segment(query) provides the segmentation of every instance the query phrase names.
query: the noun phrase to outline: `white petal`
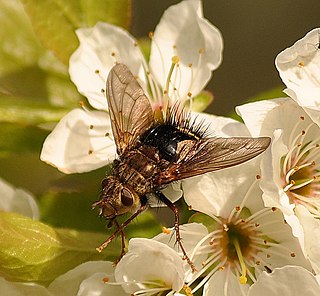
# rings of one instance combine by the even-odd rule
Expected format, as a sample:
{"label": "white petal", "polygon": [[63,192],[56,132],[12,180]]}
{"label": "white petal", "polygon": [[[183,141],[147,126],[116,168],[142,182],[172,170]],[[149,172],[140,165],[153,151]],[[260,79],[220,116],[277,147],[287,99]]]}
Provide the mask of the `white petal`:
{"label": "white petal", "polygon": [[1,179],[0,180],[0,210],[8,212],[13,212],[21,214],[32,218],[36,220],[39,219],[39,210],[36,202],[32,195],[26,191],[21,189],[17,189],[8,183]]}
{"label": "white petal", "polygon": [[103,261],[94,261],[81,264],[73,269],[60,276],[53,281],[47,289],[55,295],[76,295],[80,296],[88,295],[92,296],[105,295],[126,295],[120,285],[109,285],[103,281],[108,280],[110,282],[114,282],[114,269],[111,262]]}
{"label": "white petal", "polygon": [[[280,99],[265,100],[246,104],[236,107],[236,112],[241,116],[250,132],[252,136],[256,137],[259,136],[272,136],[274,130],[283,126],[289,126],[284,122],[292,120],[290,115],[289,117],[286,108],[282,106],[289,106],[294,103],[290,99],[286,98],[278,98]],[[280,126],[279,122],[283,122],[284,123]]]}
{"label": "white petal", "polygon": [[[208,234],[208,230],[203,224],[197,223],[189,223],[187,224],[180,225],[180,233],[182,240],[186,253],[190,256],[198,242]],[[175,236],[173,239],[172,235],[175,235],[173,227],[169,232],[161,233],[153,238],[153,239],[169,246],[178,252],[181,251],[179,246],[176,241]],[[197,270],[200,270],[202,266],[202,262],[206,259],[206,254],[203,254],[203,256],[196,256],[195,261],[191,259],[195,266]],[[186,272],[190,273],[191,271],[190,267],[185,261],[185,268]]]}
{"label": "white petal", "polygon": [[60,121],[50,135],[46,139],[43,146],[40,159],[56,167],[61,171],[65,173],[78,173],[90,171],[102,167],[114,159],[116,155],[115,145],[112,136],[112,132],[110,124],[110,119],[107,112],[93,111],[85,111],[81,109],[75,109],[63,117]]}
{"label": "white petal", "polygon": [[235,296],[246,295],[249,288],[249,285],[240,284],[239,279],[231,272],[226,269],[224,270],[219,270],[210,278],[208,282],[204,285],[203,296],[221,296],[219,295]]}
{"label": "white petal", "polygon": [[290,90],[295,93],[294,99],[302,106],[320,111],[320,56],[319,43],[320,29],[318,28],[309,32],[306,36],[299,40],[292,46],[281,52],[277,57],[275,62],[280,75],[283,81]]}
{"label": "white petal", "polygon": [[222,216],[230,212],[235,206],[240,204],[250,185],[256,181],[255,176],[259,174],[259,163],[257,159],[237,166],[210,173],[204,175],[183,180],[182,185],[184,193],[184,198],[186,202],[193,210],[197,210],[210,216],[216,215],[217,216]]}
{"label": "white petal", "polygon": [[313,296],[320,295],[320,287],[312,273],[306,270],[301,267],[295,266],[286,266],[284,267],[275,269],[271,274],[263,272],[256,283],[251,286],[249,290],[248,296],[285,296],[283,295],[298,296],[304,295]]}
{"label": "white petal", "polygon": [[[222,37],[218,29],[203,18],[201,4],[200,0],[187,0],[175,5],[168,7],[155,30],[151,48],[150,65],[151,71],[160,85],[165,88],[167,78],[171,64],[171,57],[178,56],[180,60],[179,67],[172,77],[172,80],[179,93],[178,98],[184,98],[189,91],[194,96],[202,90],[211,77],[212,71],[216,69],[220,64],[222,59],[222,50],[223,46]],[[169,91],[170,98],[172,96],[172,87]],[[191,68],[188,66],[192,64]]]}
{"label": "white petal", "polygon": [[320,250],[319,246],[320,240],[320,222],[312,216],[308,210],[302,205],[298,205],[295,210],[296,214],[299,219],[304,231],[305,244],[304,245],[304,250],[308,259],[309,259],[316,274],[320,274]]}
{"label": "white petal", "polygon": [[143,285],[144,282],[149,281],[155,281],[159,283],[163,283],[166,288],[178,291],[182,289],[184,282],[184,271],[183,262],[180,256],[172,249],[166,245],[154,240],[135,238],[130,240],[127,254],[123,257],[116,267],[115,274],[116,282],[123,283],[123,287],[127,293],[132,293],[143,288],[147,289],[148,287]]}
{"label": "white petal", "polygon": [[45,287],[35,284],[12,282],[10,282],[1,277],[0,278],[0,290],[2,295],[15,296],[31,296],[35,295],[40,296],[53,296],[53,294],[49,293],[47,289]]}
{"label": "white petal", "polygon": [[[118,62],[126,64],[135,75],[139,73],[141,67],[142,55],[135,39],[126,31],[118,27],[105,23],[99,22],[92,28],[79,29],[76,32],[80,41],[80,46],[70,58],[69,72],[72,80],[76,85],[80,93],[87,97],[91,105],[97,109],[102,110],[107,110],[107,104],[105,96],[100,90],[105,89],[106,79],[111,68]],[[95,73],[98,69],[99,73]]]}

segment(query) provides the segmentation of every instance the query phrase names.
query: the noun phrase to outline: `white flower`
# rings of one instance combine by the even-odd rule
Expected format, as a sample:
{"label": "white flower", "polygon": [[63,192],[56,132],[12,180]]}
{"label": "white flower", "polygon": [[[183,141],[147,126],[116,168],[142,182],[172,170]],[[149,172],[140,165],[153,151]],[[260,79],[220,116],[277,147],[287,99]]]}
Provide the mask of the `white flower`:
{"label": "white flower", "polygon": [[27,283],[11,282],[1,277],[0,278],[0,291],[5,294],[2,295],[17,296],[30,296],[34,295],[41,296],[53,296],[45,287],[32,283]]}
{"label": "white flower", "polygon": [[86,296],[92,296],[115,295],[124,296],[129,294],[124,292],[121,286],[113,283],[115,282],[114,275],[114,268],[111,262],[103,261],[92,261],[81,264],[73,269],[58,277],[49,285],[48,290],[50,292],[54,295]]}
{"label": "white flower", "polygon": [[13,212],[18,213],[32,218],[36,220],[39,219],[39,210],[36,202],[31,194],[22,189],[17,189],[8,183],[1,179],[0,180],[0,211]]}
{"label": "white flower", "polygon": [[[188,180],[183,181],[182,186],[185,193],[185,200],[191,208],[207,214],[209,217],[197,220],[197,213],[193,221],[203,221],[208,229],[209,233],[198,241],[190,257],[191,260],[197,262],[197,257],[206,254],[206,259],[202,261],[202,266],[198,270],[187,283],[192,288],[192,294],[204,285],[203,295],[246,295],[250,286],[264,270],[270,270],[290,264],[310,268],[308,261],[303,256],[298,240],[292,236],[291,229],[285,222],[281,211],[274,208],[265,208],[262,199],[262,192],[259,187],[260,177],[258,167],[259,163],[257,159],[242,165]],[[216,203],[211,201],[218,199]]]}
{"label": "white flower", "polygon": [[280,296],[284,295],[297,296],[303,295],[310,296],[316,296],[320,295],[320,286],[316,278],[312,273],[305,269],[301,267],[297,266],[285,266],[281,268],[277,268],[271,273],[263,272],[259,277],[256,283],[251,286],[249,290],[248,296]]}
{"label": "white flower", "polygon": [[[139,48],[138,43],[130,34],[122,29],[106,23],[98,23],[94,28],[80,29],[77,32],[80,42],[80,46],[71,57],[69,70],[71,78],[76,85],[79,91],[87,97],[90,104],[97,109],[107,111],[107,102],[105,96],[105,87],[106,79],[110,70],[115,63],[120,62],[126,64],[138,80],[149,97],[154,109],[165,106],[168,100],[174,101],[181,100],[181,106],[202,90],[211,77],[212,71],[218,67],[222,58],[222,38],[220,32],[202,16],[201,2],[197,0],[186,0],[167,9],[153,35],[152,40],[150,62],[148,66]],[[115,148],[112,142],[112,133],[109,122],[109,116],[107,112],[97,115],[87,110],[83,111],[77,110],[66,115],[45,142],[41,154],[41,159],[66,173],[85,172],[104,166],[115,156]]]}
{"label": "white flower", "polygon": [[280,75],[287,88],[285,92],[301,106],[302,106],[311,118],[320,126],[320,65],[320,29],[318,28],[309,32],[306,36],[299,40],[292,46],[286,49],[279,54],[276,59],[275,62]]}
{"label": "white flower", "polygon": [[313,237],[303,233],[310,227],[314,229],[314,225],[309,225],[310,219],[302,221],[306,215],[297,215],[297,206],[302,206],[307,209],[312,217],[318,219],[320,216],[320,192],[319,181],[320,159],[320,129],[318,125],[314,123],[302,108],[292,100],[288,99],[277,99],[252,103],[237,107],[237,111],[242,117],[242,118],[254,137],[260,135],[273,137],[271,149],[264,155],[261,168],[263,177],[261,181],[261,187],[263,191],[263,198],[266,206],[275,206],[280,208],[283,212],[286,220],[292,228],[294,235],[298,237],[303,248],[306,254],[313,264],[314,270],[319,270],[319,259],[320,253],[319,248],[313,248],[310,254],[311,249],[306,246],[313,242],[306,242],[307,237],[312,240],[317,236]]}
{"label": "white flower", "polygon": [[184,286],[184,264],[180,256],[173,250],[164,244],[154,240],[139,238],[134,238],[129,241],[128,251],[117,265],[115,271],[115,277],[117,282],[122,284],[124,290],[132,295],[174,295],[174,292],[179,292]]}

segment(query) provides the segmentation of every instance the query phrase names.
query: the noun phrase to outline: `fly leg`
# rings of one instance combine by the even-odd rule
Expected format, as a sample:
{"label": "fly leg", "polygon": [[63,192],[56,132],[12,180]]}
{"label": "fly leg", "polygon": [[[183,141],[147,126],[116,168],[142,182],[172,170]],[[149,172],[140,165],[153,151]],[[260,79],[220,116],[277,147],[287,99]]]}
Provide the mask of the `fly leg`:
{"label": "fly leg", "polygon": [[125,253],[125,249],[123,246],[125,245],[124,240],[124,228],[135,218],[145,210],[148,208],[148,204],[145,202],[146,203],[142,203],[140,208],[133,214],[124,222],[120,225],[116,222],[115,222],[117,227],[116,231],[104,242],[97,248],[95,249],[99,252],[102,252],[103,249],[107,247],[112,240],[115,239],[118,234],[121,233],[122,237],[122,249],[121,256],[118,261],[119,261],[124,254]]}
{"label": "fly leg", "polygon": [[193,263],[188,256],[184,248],[180,234],[179,223],[179,214],[178,209],[171,201],[166,198],[164,194],[160,191],[156,191],[155,193],[164,204],[170,208],[173,212],[175,217],[175,221],[174,228],[176,236],[176,241],[178,244],[183,254],[183,260],[186,260],[187,262],[190,266],[192,270],[193,273],[194,271],[195,273],[196,269]]}
{"label": "fly leg", "polygon": [[120,229],[121,236],[121,252],[120,257],[112,264],[116,265],[117,265],[117,264],[125,254],[126,252],[125,235],[123,228],[121,230],[120,227],[120,226],[118,222],[119,221],[114,220],[114,222],[118,230],[119,230]]}

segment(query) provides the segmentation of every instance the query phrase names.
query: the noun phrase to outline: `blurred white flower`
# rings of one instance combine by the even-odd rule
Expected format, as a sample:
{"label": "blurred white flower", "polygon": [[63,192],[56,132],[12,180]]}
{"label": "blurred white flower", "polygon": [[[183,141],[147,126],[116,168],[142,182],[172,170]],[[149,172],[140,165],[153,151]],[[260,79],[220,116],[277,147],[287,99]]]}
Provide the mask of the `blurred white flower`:
{"label": "blurred white flower", "polygon": [[281,77],[287,88],[285,92],[301,106],[305,109],[306,113],[320,126],[320,56],[320,28],[316,28],[311,31],[293,45],[280,53],[276,58],[275,63]]}
{"label": "blurred white flower", "polygon": [[2,295],[15,296],[35,296],[33,295],[40,296],[55,296],[49,292],[45,287],[35,284],[31,283],[27,283],[11,282],[1,277],[0,278],[0,290],[2,294]]}
{"label": "blurred white flower", "polygon": [[[261,167],[261,172],[263,177],[261,181],[261,187],[263,191],[263,198],[266,206],[275,206],[280,208],[283,212],[286,220],[293,230],[294,235],[298,237],[306,255],[311,261],[316,272],[320,272],[320,264],[318,259],[320,255],[320,249],[307,247],[316,238],[320,239],[319,235],[313,236],[303,232],[310,228],[315,229],[315,225],[309,225],[310,219],[302,221],[307,215],[301,209],[299,216],[297,212],[297,206],[305,208],[313,219],[318,219],[320,216],[320,188],[319,183],[320,157],[320,128],[297,103],[287,97],[286,99],[278,99],[256,102],[237,107],[237,111],[242,117],[253,136],[269,136],[273,138],[271,149],[264,155]],[[314,223],[319,224],[316,220]],[[320,230],[313,232],[318,233]]]}
{"label": "blurred white flower", "polygon": [[131,295],[178,295],[174,293],[177,292],[184,288],[184,281],[185,277],[184,270],[184,264],[180,256],[172,249],[163,243],[150,239],[134,238],[129,241],[128,252],[123,257],[116,267],[115,272],[116,282],[122,284],[124,290]]}
{"label": "blurred white flower", "polygon": [[13,212],[18,213],[29,217],[35,220],[39,219],[39,210],[36,202],[34,198],[31,194],[24,190],[19,188],[15,188],[11,185],[0,178],[0,211]]}
{"label": "blurred white flower", "polygon": [[[94,28],[80,29],[76,32],[80,41],[80,46],[71,57],[69,70],[71,78],[78,88],[79,92],[86,96],[89,102],[95,109],[107,111],[107,102],[105,96],[105,86],[107,77],[110,70],[115,64],[120,62],[126,64],[138,80],[149,97],[154,109],[166,106],[168,100],[174,101],[180,100],[181,106],[202,90],[211,77],[212,73],[219,65],[222,59],[222,38],[220,32],[202,16],[201,0],[187,0],[170,7],[166,10],[152,37],[151,53],[149,67],[139,48],[139,44],[129,33],[122,29],[106,23],[97,23]],[[108,112],[101,113],[97,111],[77,110],[66,115],[45,141],[41,155],[41,159],[66,173],[79,173],[93,170],[106,165],[111,160],[115,157],[115,147],[113,141]]]}
{"label": "blurred white flower", "polygon": [[114,269],[112,262],[102,261],[92,261],[81,264],[73,269],[58,277],[49,285],[48,290],[53,295],[87,296],[99,296],[110,295],[125,296],[130,294],[125,293],[121,286],[122,285],[115,284]]}

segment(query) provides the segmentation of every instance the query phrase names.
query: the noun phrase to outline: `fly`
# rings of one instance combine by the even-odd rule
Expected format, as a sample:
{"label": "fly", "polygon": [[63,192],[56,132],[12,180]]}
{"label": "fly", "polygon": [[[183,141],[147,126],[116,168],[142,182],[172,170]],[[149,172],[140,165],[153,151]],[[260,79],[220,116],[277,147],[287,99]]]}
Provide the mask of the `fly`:
{"label": "fly", "polygon": [[[149,101],[142,88],[128,68],[123,64],[116,64],[111,70],[107,80],[106,93],[109,109],[113,134],[117,149],[118,159],[114,160],[111,174],[102,181],[102,188],[100,200],[92,205],[99,208],[101,216],[109,220],[108,227],[115,226],[116,230],[97,250],[101,252],[117,235],[121,234],[122,248],[120,259],[125,253],[125,239],[124,228],[138,215],[148,208],[148,195],[153,194],[174,212],[175,220],[174,228],[177,242],[185,259],[194,271],[195,267],[185,251],[179,232],[179,215],[177,207],[160,191],[172,182],[237,165],[253,158],[266,150],[270,143],[270,138],[266,137],[255,138],[243,137],[226,138],[214,137],[206,137],[199,126],[195,126],[191,123],[190,116],[176,107],[168,107],[164,121],[155,120],[155,114]],[[132,212],[131,216],[121,225],[116,221],[117,216],[127,213]]]}

